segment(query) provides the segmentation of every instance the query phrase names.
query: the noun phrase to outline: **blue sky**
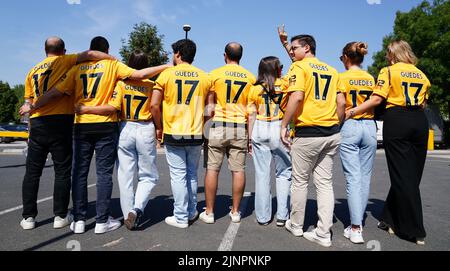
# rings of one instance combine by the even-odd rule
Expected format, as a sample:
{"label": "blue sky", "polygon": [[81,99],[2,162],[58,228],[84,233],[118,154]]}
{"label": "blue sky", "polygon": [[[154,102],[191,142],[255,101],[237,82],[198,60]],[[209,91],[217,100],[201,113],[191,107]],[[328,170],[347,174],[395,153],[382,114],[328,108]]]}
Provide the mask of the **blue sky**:
{"label": "blue sky", "polygon": [[244,0],[81,0],[43,0],[39,1],[15,0],[1,2],[0,32],[2,39],[0,43],[0,80],[8,82],[12,85],[22,83],[29,69],[45,57],[43,45],[46,37],[56,35],[64,39],[68,53],[84,51],[88,48],[91,38],[98,35],[106,36],[111,46],[110,53],[118,57],[122,38],[127,38],[134,24],[143,21],[156,25],[161,33],[165,35],[164,40],[166,51],[170,52],[170,44],[179,39],[184,38],[183,24],[189,24],[193,27],[188,37],[195,41],[198,47],[195,65],[207,72],[223,64],[223,52],[225,44],[231,41],[240,42],[244,47],[244,56],[241,64],[255,74],[261,57],[272,55],[278,56],[287,67],[290,61],[279,42],[276,30],[276,26],[284,23],[290,37],[296,34],[311,34],[317,39],[317,57],[341,71],[344,70],[338,58],[344,45],[350,41],[364,41],[369,43],[369,54],[364,65],[365,69],[372,61],[372,54],[381,49],[383,37],[392,31],[396,11],[408,11],[419,4],[421,0],[307,0],[269,0],[252,1]]}

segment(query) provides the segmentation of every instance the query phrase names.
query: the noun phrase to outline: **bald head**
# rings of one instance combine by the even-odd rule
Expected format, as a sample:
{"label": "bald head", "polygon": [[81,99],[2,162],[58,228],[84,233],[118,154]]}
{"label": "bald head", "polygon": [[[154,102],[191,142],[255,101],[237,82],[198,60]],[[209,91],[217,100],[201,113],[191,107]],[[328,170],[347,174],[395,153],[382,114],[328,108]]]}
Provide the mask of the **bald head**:
{"label": "bald head", "polygon": [[49,37],[45,42],[45,51],[47,55],[64,55],[65,53],[65,44],[63,40],[61,38],[57,37]]}
{"label": "bald head", "polygon": [[242,46],[238,43],[234,42],[230,42],[230,43],[226,45],[225,49],[225,53],[228,58],[232,61],[234,61],[239,63],[240,59],[242,58],[243,50]]}

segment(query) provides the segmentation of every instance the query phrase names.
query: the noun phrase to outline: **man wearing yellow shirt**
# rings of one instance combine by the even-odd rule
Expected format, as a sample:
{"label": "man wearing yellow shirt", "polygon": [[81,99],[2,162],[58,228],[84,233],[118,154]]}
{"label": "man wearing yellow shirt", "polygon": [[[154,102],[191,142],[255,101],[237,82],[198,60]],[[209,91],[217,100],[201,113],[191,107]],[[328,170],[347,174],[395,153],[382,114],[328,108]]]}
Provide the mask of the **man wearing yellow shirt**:
{"label": "man wearing yellow shirt", "polygon": [[214,223],[214,207],[220,169],[225,155],[228,157],[228,167],[232,174],[232,207],[229,215],[233,222],[240,222],[241,216],[239,210],[240,203],[245,189],[245,163],[248,146],[247,121],[248,116],[247,111],[247,103],[249,90],[256,80],[254,75],[239,65],[243,50],[242,46],[237,43],[233,42],[226,45],[224,57],[226,65],[211,72],[212,87],[208,96],[211,104],[215,101],[214,115],[212,124],[209,134],[207,166],[205,181],[206,210],[200,214],[200,219],[209,224]]}
{"label": "man wearing yellow shirt", "polygon": [[[165,221],[168,225],[179,228],[186,228],[198,217],[197,204],[197,198],[198,176],[197,172],[203,141],[204,116],[206,97],[210,87],[210,79],[206,73],[192,65],[196,52],[196,44],[188,38],[172,43],[174,67],[163,71],[156,81],[153,90],[151,105],[151,110],[157,130],[163,130],[163,136],[167,161],[169,166],[174,204],[173,216],[166,217]],[[163,118],[161,115],[161,103]]]}
{"label": "man wearing yellow shirt", "polygon": [[[74,221],[71,225],[71,229],[76,233],[84,233],[88,205],[87,192],[87,179],[91,160],[95,150],[96,158],[97,184],[96,219],[95,233],[99,234],[114,230],[121,226],[120,221],[110,218],[110,203],[113,183],[112,177],[116,155],[118,132],[117,114],[114,112],[106,116],[93,114],[76,114],[74,129],[74,158],[72,190]],[[115,60],[103,60],[78,65],[72,68],[59,83],[42,97],[35,106],[35,110],[49,101],[60,99],[66,95],[73,96],[76,105],[93,106],[104,105],[108,103],[113,93],[116,81],[127,78],[134,79],[142,79],[151,77],[159,73],[164,67],[160,66],[152,68],[148,68],[137,71]],[[107,53],[109,49],[109,42],[103,37],[95,37],[91,42],[90,48]]]}
{"label": "man wearing yellow shirt", "polygon": [[[23,229],[29,230],[35,228],[35,219],[38,213],[37,208],[37,199],[39,183],[48,153],[51,153],[55,171],[54,196],[54,228],[61,228],[68,225],[72,220],[72,216],[67,214],[70,197],[72,158],[72,131],[74,114],[73,107],[73,100],[67,96],[57,102],[50,103],[33,112],[30,117],[30,134],[28,144],[28,151],[25,174],[22,187],[23,219],[20,224]],[[96,51],[86,51],[79,54],[66,55],[65,43],[60,37],[51,37],[46,40],[45,45],[46,58],[31,69],[27,76],[25,83],[25,103],[21,108],[20,113],[25,115],[31,104],[37,102],[43,94],[53,87],[68,70],[77,64],[85,61],[107,59],[112,57],[104,53]]]}
{"label": "man wearing yellow shirt", "polygon": [[[315,57],[316,49],[315,39],[309,35],[300,35],[292,37],[290,50],[296,61],[291,66],[288,75],[290,85],[288,91],[292,91],[281,126],[281,138],[285,144],[290,145],[286,127],[293,117],[295,121],[295,136],[291,148],[292,163],[293,167],[291,193],[291,216],[284,226],[295,236],[303,236],[308,240],[326,247],[331,246],[331,234],[330,230],[333,224],[334,196],[332,179],[333,159],[337,152],[340,140],[339,125],[344,118],[345,104],[345,96],[337,89],[339,77],[335,69]],[[307,197],[308,182],[312,174],[317,191],[318,214],[319,220],[315,229],[309,232],[303,233],[303,227]]]}

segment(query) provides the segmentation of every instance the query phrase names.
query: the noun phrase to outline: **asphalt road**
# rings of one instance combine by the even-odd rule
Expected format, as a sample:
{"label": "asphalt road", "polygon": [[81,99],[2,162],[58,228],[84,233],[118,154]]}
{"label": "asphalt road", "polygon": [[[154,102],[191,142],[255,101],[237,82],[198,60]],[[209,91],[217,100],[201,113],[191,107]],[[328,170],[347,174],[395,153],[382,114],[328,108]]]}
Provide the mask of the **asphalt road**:
{"label": "asphalt road", "polygon": [[[429,250],[450,250],[450,162],[450,152],[435,152],[428,156],[421,186],[425,226],[428,234],[425,246],[420,246],[389,235],[376,227],[389,186],[389,180],[386,162],[383,151],[379,151],[376,158],[369,203],[367,208],[364,232],[365,245],[354,245],[342,236],[343,230],[349,223],[349,217],[345,189],[345,183],[339,159],[336,159],[334,183],[336,203],[333,231],[332,248],[323,248],[304,239],[295,237],[283,228],[276,227],[275,222],[267,226],[259,226],[256,222],[254,212],[254,168],[250,157],[248,161],[247,180],[242,223],[232,225],[227,213],[229,212],[231,188],[230,174],[225,166],[221,170],[215,214],[217,223],[208,225],[199,220],[187,229],[179,229],[164,224],[164,218],[172,214],[173,206],[167,162],[164,153],[158,154],[158,167],[160,174],[160,183],[152,193],[152,198],[145,211],[145,222],[139,231],[129,231],[123,226],[118,230],[102,235],[94,235],[95,217],[95,165],[92,163],[89,178],[89,198],[90,202],[86,233],[79,235],[72,234],[68,227],[58,230],[52,228],[53,216],[52,212],[53,168],[50,158],[42,175],[38,199],[43,200],[38,205],[37,229],[25,232],[19,225],[21,218],[21,185],[25,169],[25,157],[20,154],[0,153],[0,250],[70,250],[75,249],[88,250],[191,251],[205,250],[214,251],[221,249],[237,251],[305,251],[354,250],[364,251],[373,250],[398,250],[402,251]],[[317,220],[314,184],[310,183],[305,223],[305,229],[313,227]],[[200,168],[199,172],[198,209],[200,213],[205,205],[204,198],[204,170]],[[114,179],[114,187],[112,205],[113,217],[121,217],[117,179]]]}

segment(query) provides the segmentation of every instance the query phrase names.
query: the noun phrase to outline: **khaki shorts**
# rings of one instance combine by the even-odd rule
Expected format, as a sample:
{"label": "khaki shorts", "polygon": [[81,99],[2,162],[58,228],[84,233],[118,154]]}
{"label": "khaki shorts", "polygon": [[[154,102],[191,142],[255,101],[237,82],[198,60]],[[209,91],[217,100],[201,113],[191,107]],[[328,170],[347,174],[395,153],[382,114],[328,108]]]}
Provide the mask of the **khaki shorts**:
{"label": "khaki shorts", "polygon": [[227,155],[228,161],[228,167],[230,171],[245,171],[245,163],[248,150],[248,136],[246,128],[242,127],[225,127],[219,126],[210,129],[209,134],[207,164],[207,169],[220,171],[225,154]]}

